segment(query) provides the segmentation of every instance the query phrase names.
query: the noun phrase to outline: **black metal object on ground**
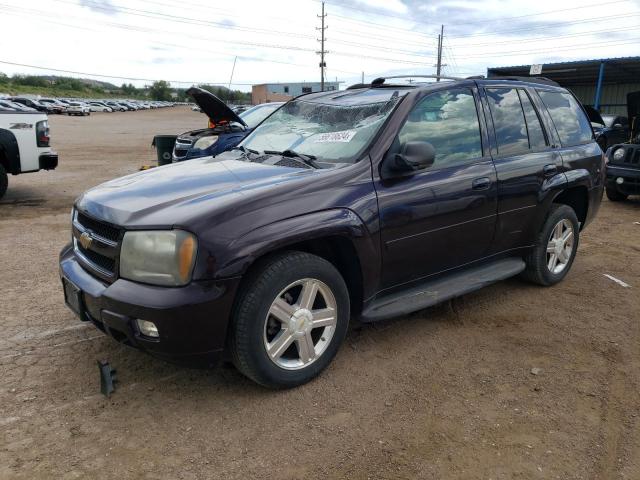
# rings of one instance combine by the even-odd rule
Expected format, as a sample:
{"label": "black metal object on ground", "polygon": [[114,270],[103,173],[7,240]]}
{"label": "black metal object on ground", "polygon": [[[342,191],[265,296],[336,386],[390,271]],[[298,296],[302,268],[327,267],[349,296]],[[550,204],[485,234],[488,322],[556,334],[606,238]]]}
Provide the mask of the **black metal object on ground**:
{"label": "black metal object on ground", "polygon": [[100,373],[101,393],[106,396],[108,396],[115,391],[115,384],[117,381],[116,374],[116,370],[112,368],[108,362],[99,360],[97,362]]}

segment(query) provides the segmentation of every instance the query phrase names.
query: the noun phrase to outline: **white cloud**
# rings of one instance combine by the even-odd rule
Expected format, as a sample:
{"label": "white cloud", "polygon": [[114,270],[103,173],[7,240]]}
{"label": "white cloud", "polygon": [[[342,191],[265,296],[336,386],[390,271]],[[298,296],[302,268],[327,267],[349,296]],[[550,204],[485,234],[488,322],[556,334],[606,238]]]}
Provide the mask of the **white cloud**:
{"label": "white cloud", "polygon": [[[318,34],[320,3],[312,0],[290,0],[219,2],[212,6],[201,0],[178,3],[166,0],[34,0],[27,5],[23,0],[4,0],[2,29],[0,35],[0,61],[125,77],[182,81],[176,86],[186,86],[194,82],[227,84],[234,58],[238,57],[234,75],[234,85],[247,91],[252,83],[283,81],[315,81],[319,80]],[[634,55],[640,38],[640,6],[632,1],[602,2],[595,8],[576,0],[560,3],[550,0],[505,2],[501,1],[439,0],[355,0],[339,3],[326,3],[327,23],[327,77],[351,83],[358,82],[363,71],[367,80],[389,73],[434,73],[436,40],[440,22],[445,24],[445,73],[463,76],[486,73],[486,67]],[[0,63],[0,73],[54,73]],[[572,8],[561,12],[523,17],[541,12]],[[130,80],[123,78],[104,79],[117,84]],[[609,32],[625,32],[622,37],[612,37]],[[146,82],[132,81],[139,86]]]}

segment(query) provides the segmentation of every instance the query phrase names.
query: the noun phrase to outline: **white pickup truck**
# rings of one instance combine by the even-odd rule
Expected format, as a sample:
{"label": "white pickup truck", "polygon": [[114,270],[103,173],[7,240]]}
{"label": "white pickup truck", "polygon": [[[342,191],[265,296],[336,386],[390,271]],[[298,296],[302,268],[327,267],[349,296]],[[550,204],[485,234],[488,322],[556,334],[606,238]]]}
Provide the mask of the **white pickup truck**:
{"label": "white pickup truck", "polygon": [[36,111],[17,111],[0,108],[0,199],[5,193],[8,186],[8,174],[16,175],[24,173],[56,169],[58,162],[58,155],[50,148],[49,128],[47,114]]}

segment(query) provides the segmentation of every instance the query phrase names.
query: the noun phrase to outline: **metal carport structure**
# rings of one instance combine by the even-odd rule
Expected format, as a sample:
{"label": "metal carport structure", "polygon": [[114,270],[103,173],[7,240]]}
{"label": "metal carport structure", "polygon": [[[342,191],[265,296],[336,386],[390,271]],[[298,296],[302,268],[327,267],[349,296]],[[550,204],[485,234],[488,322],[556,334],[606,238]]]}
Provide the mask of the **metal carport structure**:
{"label": "metal carport structure", "polygon": [[[626,95],[631,92],[640,90],[640,56],[575,61],[543,64],[540,75],[548,78],[573,91],[583,104],[591,106],[603,113],[610,113],[626,115]],[[487,69],[487,77],[492,78],[510,76],[529,76],[530,65],[506,67],[492,67]]]}

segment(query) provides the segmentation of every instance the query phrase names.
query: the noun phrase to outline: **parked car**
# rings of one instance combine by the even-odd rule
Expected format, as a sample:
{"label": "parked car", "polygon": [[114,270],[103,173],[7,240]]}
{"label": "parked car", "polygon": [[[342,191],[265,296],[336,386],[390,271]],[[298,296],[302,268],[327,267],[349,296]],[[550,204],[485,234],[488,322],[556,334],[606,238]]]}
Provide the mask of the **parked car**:
{"label": "parked car", "polygon": [[41,103],[37,100],[29,97],[16,96],[14,97],[9,97],[8,100],[21,104],[34,109],[41,112],[48,113],[55,113],[52,106]]}
{"label": "parked car", "polygon": [[611,146],[615,144],[624,143],[629,141],[630,133],[628,118],[624,116],[612,115],[601,115],[601,121],[592,122],[592,126],[596,135],[596,140],[604,152]]}
{"label": "parked car", "polygon": [[39,102],[50,107],[49,113],[61,114],[66,112],[67,105],[61,102],[56,99],[50,98],[39,98]]}
{"label": "parked car", "polygon": [[88,104],[89,108],[91,112],[113,112],[113,109],[102,102],[94,101],[90,101]]}
{"label": "parked car", "polygon": [[206,156],[214,156],[236,146],[262,121],[285,103],[276,102],[257,105],[239,114],[234,113],[225,103],[213,94],[196,86],[186,91],[209,118],[209,128],[186,132],[178,136],[175,143],[172,158],[173,163]]}
{"label": "parked car", "polygon": [[50,136],[47,114],[36,110],[23,111],[4,109],[0,108],[0,199],[6,193],[8,186],[8,174],[16,175],[44,170],[54,170],[58,164],[58,155],[50,148]]}
{"label": "parked car", "polygon": [[123,112],[128,110],[128,108],[115,101],[108,101],[107,100],[106,105],[113,109],[113,111],[118,111]]}
{"label": "parked car", "polygon": [[7,99],[0,99],[0,106],[6,110],[21,111],[38,111],[35,109],[27,106]]}
{"label": "parked car", "polygon": [[128,102],[119,102],[119,104],[123,106],[129,111],[134,111],[138,110],[138,108],[132,104]]}
{"label": "parked car", "polygon": [[69,116],[73,115],[80,116],[89,116],[91,111],[89,106],[83,103],[79,102],[70,102],[67,108],[66,112]]}
{"label": "parked car", "polygon": [[[550,81],[462,79],[421,84],[395,84],[393,79],[380,78],[366,88],[306,94],[285,104],[254,129],[236,149],[210,157],[148,170],[111,181],[83,193],[73,207],[72,242],[61,251],[60,266],[66,302],[75,313],[119,341],[169,360],[210,365],[227,353],[241,372],[262,385],[278,388],[297,386],[312,379],[331,362],[344,338],[351,316],[367,323],[404,315],[518,274],[545,287],[563,281],[575,259],[580,233],[597,214],[604,187],[604,158],[583,108],[570,92]],[[553,290],[540,291],[553,302]]]}
{"label": "parked car", "polygon": [[606,193],[609,200],[616,202],[625,200],[631,195],[640,195],[640,92],[632,92],[627,95],[627,103],[628,117],[631,121],[631,128],[628,135],[629,143],[612,145],[607,152],[606,181]]}

